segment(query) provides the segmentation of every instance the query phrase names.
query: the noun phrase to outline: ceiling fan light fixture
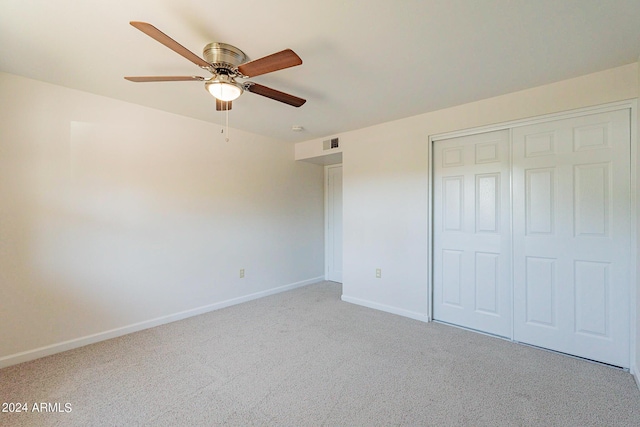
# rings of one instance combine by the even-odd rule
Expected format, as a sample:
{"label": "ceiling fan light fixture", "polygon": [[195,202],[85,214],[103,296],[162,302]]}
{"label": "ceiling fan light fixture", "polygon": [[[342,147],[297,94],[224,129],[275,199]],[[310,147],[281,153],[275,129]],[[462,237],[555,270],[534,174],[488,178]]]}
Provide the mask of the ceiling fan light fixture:
{"label": "ceiling fan light fixture", "polygon": [[226,75],[219,75],[214,79],[205,83],[205,86],[209,93],[217,99],[224,102],[232,101],[238,98],[243,92],[242,86],[234,81],[233,79]]}

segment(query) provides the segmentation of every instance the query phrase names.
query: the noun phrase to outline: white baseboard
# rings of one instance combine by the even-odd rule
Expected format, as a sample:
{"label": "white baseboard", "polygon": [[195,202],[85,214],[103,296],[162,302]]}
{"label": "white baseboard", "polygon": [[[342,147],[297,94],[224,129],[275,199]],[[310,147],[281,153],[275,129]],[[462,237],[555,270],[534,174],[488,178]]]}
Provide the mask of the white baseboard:
{"label": "white baseboard", "polygon": [[420,313],[407,310],[374,302],[344,295],[341,296],[342,301],[343,301],[370,308],[398,315],[425,322],[429,321],[426,313]]}
{"label": "white baseboard", "polygon": [[323,276],[317,277],[235,298],[156,318],[86,336],[22,352],[6,356],[0,358],[0,369],[6,367],[62,352],[98,342],[132,333],[213,311],[286,291],[316,283],[324,280]]}
{"label": "white baseboard", "polygon": [[631,374],[632,374],[639,389],[640,389],[640,371],[638,368],[638,366],[633,363],[632,364]]}

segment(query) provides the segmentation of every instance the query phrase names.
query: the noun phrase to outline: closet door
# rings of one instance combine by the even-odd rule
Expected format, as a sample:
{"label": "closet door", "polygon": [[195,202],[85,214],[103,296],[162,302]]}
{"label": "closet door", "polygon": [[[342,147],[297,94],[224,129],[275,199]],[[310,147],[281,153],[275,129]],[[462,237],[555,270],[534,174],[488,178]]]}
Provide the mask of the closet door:
{"label": "closet door", "polygon": [[511,249],[510,244],[509,143],[509,131],[500,131],[434,142],[434,319],[506,337],[511,336],[511,298],[510,265]]}
{"label": "closet door", "polygon": [[630,128],[629,109],[515,128],[513,134],[514,328],[514,340],[623,367],[629,367],[630,193]]}

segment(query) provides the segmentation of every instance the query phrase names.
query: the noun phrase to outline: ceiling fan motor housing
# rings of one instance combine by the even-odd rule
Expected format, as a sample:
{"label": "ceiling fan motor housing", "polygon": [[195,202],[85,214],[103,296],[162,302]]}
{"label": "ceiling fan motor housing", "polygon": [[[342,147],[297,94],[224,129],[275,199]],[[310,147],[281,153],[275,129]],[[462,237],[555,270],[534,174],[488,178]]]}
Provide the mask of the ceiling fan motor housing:
{"label": "ceiling fan motor housing", "polygon": [[247,62],[248,58],[246,54],[239,49],[231,45],[223,43],[212,42],[206,45],[203,50],[203,56],[206,61],[212,64],[214,68],[218,68],[227,69],[231,71],[237,72],[237,67],[243,63]]}

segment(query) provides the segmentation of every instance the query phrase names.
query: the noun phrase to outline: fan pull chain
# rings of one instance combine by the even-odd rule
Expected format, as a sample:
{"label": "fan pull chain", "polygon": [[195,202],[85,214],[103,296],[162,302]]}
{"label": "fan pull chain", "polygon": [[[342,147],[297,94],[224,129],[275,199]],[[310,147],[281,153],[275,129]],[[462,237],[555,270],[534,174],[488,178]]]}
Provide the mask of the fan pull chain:
{"label": "fan pull chain", "polygon": [[226,113],[226,135],[225,142],[229,142],[229,126],[228,122],[229,116],[229,111],[227,108]]}

